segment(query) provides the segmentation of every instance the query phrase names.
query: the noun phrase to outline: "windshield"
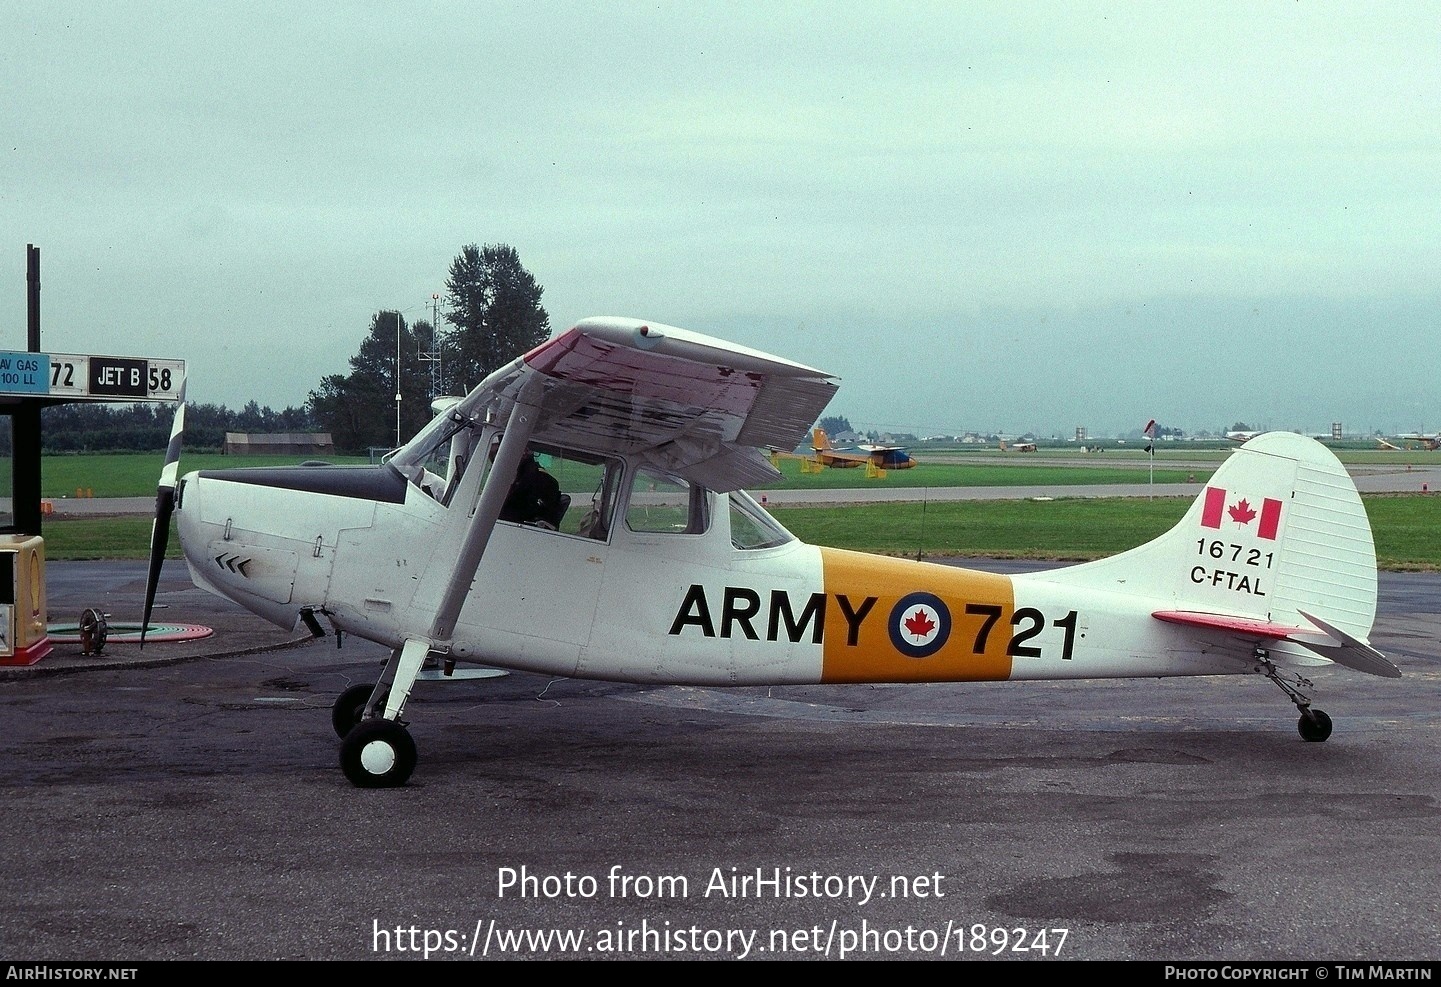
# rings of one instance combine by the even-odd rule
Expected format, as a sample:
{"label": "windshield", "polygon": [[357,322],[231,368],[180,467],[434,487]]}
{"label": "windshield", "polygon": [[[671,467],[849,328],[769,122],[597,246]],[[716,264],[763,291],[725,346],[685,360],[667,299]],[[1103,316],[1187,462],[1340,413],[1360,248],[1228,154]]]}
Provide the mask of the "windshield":
{"label": "windshield", "polygon": [[387,461],[406,473],[406,467],[416,465],[425,466],[437,460],[443,464],[448,456],[450,439],[459,431],[473,423],[469,418],[452,409],[446,413],[439,415],[423,428],[407,443],[392,453]]}
{"label": "windshield", "polygon": [[435,418],[408,443],[386,460],[411,482],[442,502],[448,501],[470,457],[470,450],[477,437],[476,420],[462,413],[457,406]]}
{"label": "windshield", "polygon": [[729,494],[731,539],[735,549],[752,550],[774,547],[794,540],[794,536],[785,529],[744,491],[737,491]]}

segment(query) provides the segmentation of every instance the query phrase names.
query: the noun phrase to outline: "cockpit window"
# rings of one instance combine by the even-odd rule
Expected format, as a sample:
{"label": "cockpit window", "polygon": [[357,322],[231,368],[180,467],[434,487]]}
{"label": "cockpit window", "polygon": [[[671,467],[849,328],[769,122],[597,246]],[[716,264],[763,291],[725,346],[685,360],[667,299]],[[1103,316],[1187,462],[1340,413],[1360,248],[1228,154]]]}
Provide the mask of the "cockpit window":
{"label": "cockpit window", "polygon": [[686,534],[701,534],[709,528],[709,505],[706,491],[681,479],[657,472],[643,467],[636,470],[632,480],[630,497],[626,513],[626,524],[631,531],[642,532]]}
{"label": "cockpit window", "polygon": [[729,494],[729,511],[732,543],[736,549],[751,550],[774,547],[794,540],[794,536],[789,533],[749,496],[742,491]]}
{"label": "cockpit window", "polygon": [[555,519],[546,519],[546,525],[564,533],[604,541],[608,536],[623,468],[619,461],[593,455],[536,444],[529,449],[537,466],[556,480],[560,492],[561,508]]}
{"label": "cockpit window", "polygon": [[[501,519],[600,540],[607,540],[625,469],[619,460],[532,442],[526,451],[524,468],[536,467],[559,486],[559,504],[548,498],[545,512],[510,513],[512,505],[508,500]],[[440,415],[388,460],[408,481],[448,507],[471,463],[484,472],[474,482],[487,482],[491,456],[501,440],[501,434],[464,413],[458,404]],[[464,506],[471,511],[476,506],[473,502]]]}

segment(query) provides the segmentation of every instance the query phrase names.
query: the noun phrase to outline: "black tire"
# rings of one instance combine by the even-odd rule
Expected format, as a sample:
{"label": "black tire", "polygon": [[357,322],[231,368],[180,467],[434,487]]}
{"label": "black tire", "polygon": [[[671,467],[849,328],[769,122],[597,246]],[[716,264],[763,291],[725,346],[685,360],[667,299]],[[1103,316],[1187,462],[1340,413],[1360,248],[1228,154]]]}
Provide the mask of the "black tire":
{"label": "black tire", "polygon": [[[337,736],[343,739],[360,721],[366,705],[374,688],[374,684],[356,684],[343,691],[334,703],[332,710],[332,726]],[[382,698],[382,703],[388,695],[388,688]]]}
{"label": "black tire", "polygon": [[1324,711],[1313,709],[1303,713],[1298,722],[1298,730],[1304,741],[1311,742],[1323,742],[1328,739],[1332,732],[1332,720]]}
{"label": "black tire", "polygon": [[108,624],[103,613],[95,608],[87,608],[81,615],[78,627],[82,643],[82,653],[88,655],[99,655],[103,651],[107,638]]}
{"label": "black tire", "polygon": [[392,720],[374,718],[358,723],[342,741],[340,755],[341,768],[346,777],[357,787],[364,788],[400,787],[407,782],[417,763],[417,750],[413,740],[405,727]]}

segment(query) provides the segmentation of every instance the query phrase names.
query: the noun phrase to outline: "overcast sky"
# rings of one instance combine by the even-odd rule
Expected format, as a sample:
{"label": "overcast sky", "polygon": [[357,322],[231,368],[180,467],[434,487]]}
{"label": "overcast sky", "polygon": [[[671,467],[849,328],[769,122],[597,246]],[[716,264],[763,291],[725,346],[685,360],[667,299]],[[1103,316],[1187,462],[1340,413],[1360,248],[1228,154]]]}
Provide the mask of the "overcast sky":
{"label": "overcast sky", "polygon": [[509,243],[541,285],[555,331],[587,315],[628,315],[722,336],[822,368],[843,378],[830,410],[862,425],[933,433],[975,429],[1063,434],[1138,429],[1150,418],[1190,430],[1227,427],[1441,429],[1437,392],[1441,286],[1441,6],[1431,2],[883,3],[81,3],[0,1],[6,40],[0,51],[0,348],[25,348],[25,244],[41,248],[43,350],[186,359],[195,401],[300,406],[324,374],[344,372],[377,310],[423,320],[464,244]]}

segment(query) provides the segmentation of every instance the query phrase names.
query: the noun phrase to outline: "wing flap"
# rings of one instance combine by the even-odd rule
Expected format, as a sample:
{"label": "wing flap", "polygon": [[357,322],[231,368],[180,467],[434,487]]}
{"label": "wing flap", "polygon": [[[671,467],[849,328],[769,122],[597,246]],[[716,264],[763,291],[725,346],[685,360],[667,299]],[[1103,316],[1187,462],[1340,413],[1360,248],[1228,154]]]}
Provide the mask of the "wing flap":
{"label": "wing flap", "polygon": [[745,422],[736,437],[736,443],[757,448],[774,447],[788,449],[796,447],[802,440],[796,436],[795,422],[805,420],[803,431],[816,419],[835,393],[837,385],[827,378],[787,377],[767,379],[760,387]]}

